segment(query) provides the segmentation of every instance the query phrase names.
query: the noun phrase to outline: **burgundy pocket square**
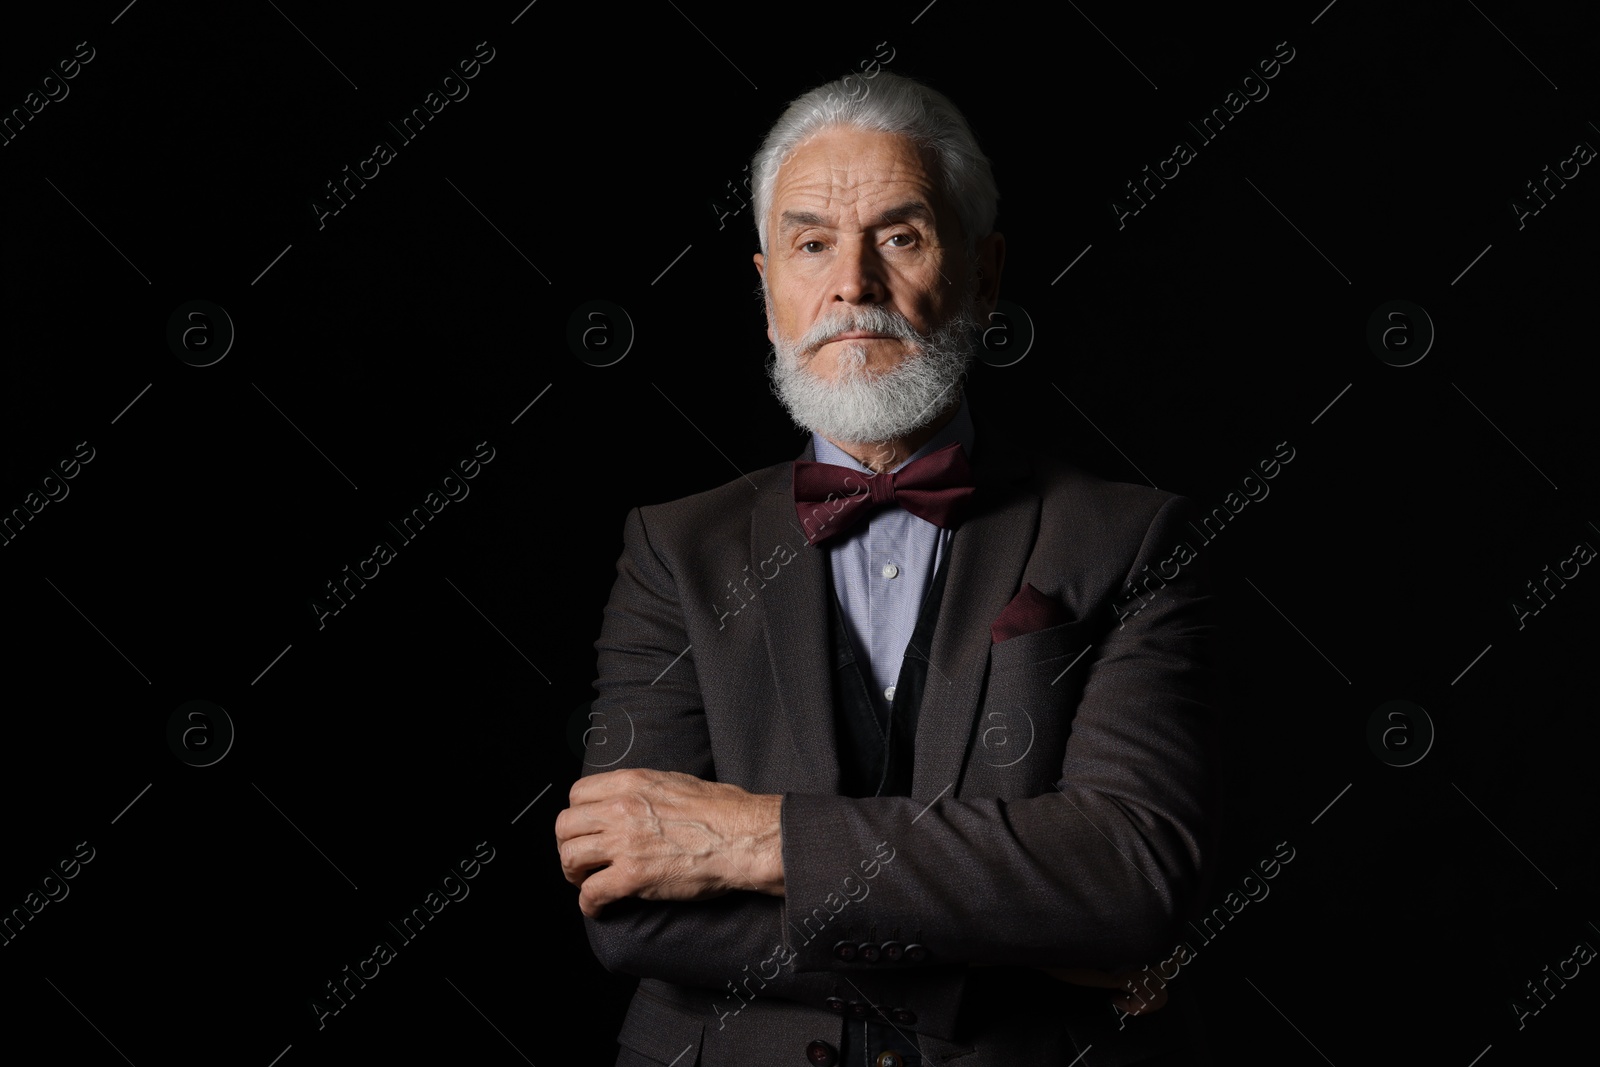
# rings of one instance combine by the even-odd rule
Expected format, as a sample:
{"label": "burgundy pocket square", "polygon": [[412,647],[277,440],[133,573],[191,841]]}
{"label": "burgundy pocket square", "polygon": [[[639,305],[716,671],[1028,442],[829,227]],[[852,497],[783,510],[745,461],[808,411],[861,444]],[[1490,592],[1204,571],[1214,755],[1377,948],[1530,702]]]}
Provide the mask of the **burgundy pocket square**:
{"label": "burgundy pocket square", "polygon": [[1029,583],[1025,583],[1023,587],[994,621],[991,628],[993,642],[997,644],[1006,640],[1038,631],[1069,621],[1071,617],[1062,605],[1043,594]]}

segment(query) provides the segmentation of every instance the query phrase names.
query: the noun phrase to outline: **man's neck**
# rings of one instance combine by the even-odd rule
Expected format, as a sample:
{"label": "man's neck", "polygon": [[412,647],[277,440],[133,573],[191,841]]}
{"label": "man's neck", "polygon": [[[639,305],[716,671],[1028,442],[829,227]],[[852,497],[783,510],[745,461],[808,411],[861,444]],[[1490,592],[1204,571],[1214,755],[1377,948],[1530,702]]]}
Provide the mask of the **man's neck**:
{"label": "man's neck", "polygon": [[955,402],[924,426],[903,436],[879,442],[846,442],[822,435],[827,440],[876,473],[882,473],[896,467],[930,440],[957,415],[961,403],[959,395]]}

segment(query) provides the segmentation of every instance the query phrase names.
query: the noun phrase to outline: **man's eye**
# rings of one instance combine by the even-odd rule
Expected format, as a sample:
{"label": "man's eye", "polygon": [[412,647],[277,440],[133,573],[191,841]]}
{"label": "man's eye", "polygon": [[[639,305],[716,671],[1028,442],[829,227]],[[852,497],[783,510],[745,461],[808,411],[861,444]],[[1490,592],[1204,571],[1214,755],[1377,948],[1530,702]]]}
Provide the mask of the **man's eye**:
{"label": "man's eye", "polygon": [[889,242],[902,241],[905,243],[893,245],[895,247],[907,247],[915,241],[913,235],[906,233],[901,233],[890,236]]}
{"label": "man's eye", "polygon": [[820,252],[823,246],[821,241],[812,240],[804,243],[801,247],[802,251],[811,252]]}

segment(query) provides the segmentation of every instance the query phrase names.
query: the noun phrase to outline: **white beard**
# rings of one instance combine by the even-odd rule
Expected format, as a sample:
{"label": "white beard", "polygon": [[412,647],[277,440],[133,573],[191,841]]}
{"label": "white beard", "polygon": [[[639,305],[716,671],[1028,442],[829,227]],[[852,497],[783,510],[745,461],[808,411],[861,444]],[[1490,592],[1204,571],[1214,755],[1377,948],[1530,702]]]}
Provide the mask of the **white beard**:
{"label": "white beard", "polygon": [[[934,329],[928,337],[918,334],[901,314],[876,305],[847,308],[818,322],[797,341],[779,335],[769,354],[767,369],[772,388],[799,429],[815,431],[836,442],[881,442],[902,437],[926,426],[958,400],[960,384],[974,355],[979,318],[975,299],[969,298],[954,317]],[[817,349],[833,334],[859,329],[897,337],[911,349],[905,359],[891,371],[876,375],[866,370],[866,341],[843,342],[837,357],[837,381],[821,378],[808,366]]]}

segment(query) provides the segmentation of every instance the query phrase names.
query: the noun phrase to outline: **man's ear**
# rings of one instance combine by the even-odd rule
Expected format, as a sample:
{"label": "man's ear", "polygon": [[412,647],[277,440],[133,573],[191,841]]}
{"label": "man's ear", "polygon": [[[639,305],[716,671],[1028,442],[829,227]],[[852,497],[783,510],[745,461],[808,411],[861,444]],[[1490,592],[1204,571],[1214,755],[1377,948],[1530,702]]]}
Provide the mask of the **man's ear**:
{"label": "man's ear", "polygon": [[[776,344],[776,339],[773,327],[770,299],[767,295],[769,291],[763,286],[763,304],[767,325],[766,333],[770,342]],[[759,275],[765,283],[765,268],[764,257],[762,253],[758,252],[753,255],[753,261]]]}
{"label": "man's ear", "polygon": [[1003,235],[996,230],[981,240],[976,244],[977,298],[979,305],[987,315],[994,312],[998,300],[999,286],[1004,263],[1005,243]]}

